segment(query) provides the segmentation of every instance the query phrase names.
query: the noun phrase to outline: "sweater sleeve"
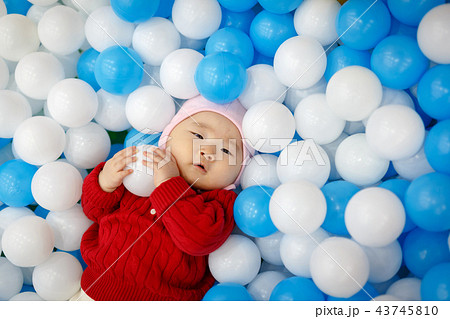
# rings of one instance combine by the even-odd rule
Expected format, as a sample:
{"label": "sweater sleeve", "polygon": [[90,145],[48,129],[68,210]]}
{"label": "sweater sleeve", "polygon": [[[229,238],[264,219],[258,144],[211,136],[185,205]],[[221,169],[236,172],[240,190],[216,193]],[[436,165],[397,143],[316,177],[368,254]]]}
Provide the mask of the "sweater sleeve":
{"label": "sweater sleeve", "polygon": [[176,246],[181,250],[190,255],[197,256],[207,255],[221,246],[229,236],[234,228],[233,209],[234,202],[237,196],[234,192],[226,190],[218,190],[197,194],[187,183],[182,177],[174,177],[164,182],[151,193],[150,199],[155,210],[158,218],[160,217]]}
{"label": "sweater sleeve", "polygon": [[111,213],[117,209],[124,192],[124,185],[119,186],[116,190],[110,193],[103,191],[100,186],[98,180],[99,175],[102,170],[105,163],[101,163],[91,171],[91,172],[85,179],[83,184],[82,191],[81,202],[85,215],[91,220],[98,223],[101,218],[106,215]]}

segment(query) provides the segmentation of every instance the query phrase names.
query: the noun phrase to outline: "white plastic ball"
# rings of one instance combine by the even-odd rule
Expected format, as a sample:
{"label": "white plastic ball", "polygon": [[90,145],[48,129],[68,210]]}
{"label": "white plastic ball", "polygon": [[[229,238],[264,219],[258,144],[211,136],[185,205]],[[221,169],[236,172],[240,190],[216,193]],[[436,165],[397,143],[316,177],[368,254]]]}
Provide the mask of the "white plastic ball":
{"label": "white plastic ball", "polygon": [[310,268],[313,281],[321,291],[328,295],[343,298],[347,298],[358,292],[366,284],[369,274],[369,261],[362,248],[356,243],[350,239],[339,237],[333,237],[323,240],[320,245],[312,252],[310,263]]}
{"label": "white plastic ball", "polygon": [[283,265],[280,254],[280,243],[284,233],[276,232],[273,234],[265,237],[255,238],[255,242],[257,246],[260,251],[262,259],[271,264],[280,266]]}
{"label": "white plastic ball", "polygon": [[96,92],[94,90],[89,84],[82,80],[76,79],[64,79],[53,86],[49,93],[47,102],[48,110],[53,118],[62,125],[68,127],[80,127],[89,123],[94,117],[97,112],[98,106],[98,100]]}
{"label": "white plastic ball", "polygon": [[23,285],[23,276],[20,268],[12,264],[8,259],[4,257],[0,257],[0,300],[8,300],[15,295],[19,293]]}
{"label": "white plastic ball", "polygon": [[13,144],[18,156],[25,161],[33,165],[42,165],[54,161],[62,154],[66,141],[64,131],[60,125],[54,120],[50,118],[42,116],[35,116],[23,121],[17,128],[14,134]]}
{"label": "white plastic ball", "polygon": [[402,249],[398,241],[395,241],[390,244],[386,246],[382,247],[373,247],[361,246],[369,259],[370,269],[369,277],[368,281],[372,283],[379,283],[384,282],[390,279],[397,273],[401,266],[402,262]]}
{"label": "white plastic ball", "polygon": [[346,125],[343,132],[349,135],[353,135],[359,133],[365,133],[365,126],[363,122],[364,121],[347,121]]}
{"label": "white plastic ball", "polygon": [[26,292],[21,293],[14,295],[11,299],[10,297],[9,301],[44,301],[37,293],[28,291]]}
{"label": "white plastic ball", "polygon": [[0,17],[4,16],[8,13],[7,12],[6,6],[3,0],[0,0]]}
{"label": "white plastic ball", "polygon": [[10,160],[15,159],[15,157],[12,150],[12,143],[8,143],[7,145],[0,149],[0,164],[2,164]]}
{"label": "white plastic ball", "polygon": [[175,0],[172,10],[172,19],[175,26],[180,33],[189,38],[198,40],[207,38],[219,29],[220,23],[221,25],[222,13],[219,3],[215,0],[192,0],[188,1],[182,0]]}
{"label": "white plastic ball", "polygon": [[265,64],[258,64],[252,66],[247,69],[247,81],[246,86],[239,97],[239,100],[243,106],[247,109],[260,102],[266,100],[276,101],[282,104],[286,95],[287,87],[280,83],[272,66]]}
{"label": "white plastic ball", "polygon": [[417,39],[419,47],[426,57],[439,64],[450,64],[450,43],[449,39],[450,29],[450,19],[448,18],[450,15],[450,4],[446,3],[435,7],[428,12],[422,19],[418,27],[417,34]]}
{"label": "white plastic ball", "polygon": [[366,135],[368,144],[375,154],[382,158],[390,160],[398,160],[407,158],[416,154],[422,146],[425,136],[425,130],[423,122],[418,113],[406,106],[402,105],[387,105],[377,110],[369,117],[366,128]]}
{"label": "white plastic ball", "polygon": [[191,98],[199,94],[199,93],[194,80],[194,76],[198,65],[204,56],[200,53],[192,49],[180,49],[172,52],[166,56],[161,65],[160,72],[160,80],[164,90],[175,98],[186,99]]}
{"label": "white plastic ball", "polygon": [[195,50],[201,50],[205,48],[208,38],[202,39],[192,39],[187,37],[182,34],[180,34],[181,40],[180,48],[183,48]]}
{"label": "white plastic ball", "polygon": [[383,93],[382,100],[379,106],[383,106],[393,104],[408,106],[410,108],[414,110],[416,108],[412,99],[405,90],[397,90],[383,86]]}
{"label": "white plastic ball", "polygon": [[90,14],[98,8],[105,6],[109,6],[110,4],[110,0],[75,0],[77,1],[71,0],[63,0],[63,2],[66,1],[70,1],[74,8],[78,10],[81,13],[88,15]]}
{"label": "white plastic ball", "polygon": [[95,123],[91,122],[84,126],[76,128],[70,128],[66,133],[66,145],[64,149],[64,155],[71,164],[78,168],[90,169],[93,168],[106,159],[109,154],[111,146],[111,142],[107,132],[103,127]]}
{"label": "white plastic ball", "polygon": [[54,252],[46,261],[36,267],[33,273],[33,285],[37,293],[45,300],[67,300],[73,296],[80,288],[80,281],[83,270],[79,261],[73,256],[64,252]]}
{"label": "white plastic ball", "polygon": [[9,68],[7,64],[4,59],[0,57],[0,90],[1,90],[5,89],[8,85],[10,78]]}
{"label": "white plastic ball", "polygon": [[[77,64],[81,54],[79,50],[78,50],[68,55],[64,55],[54,54],[55,57],[60,61],[63,66],[66,78],[73,78],[78,77],[77,68]],[[84,51],[87,50],[86,48]]]}
{"label": "white plastic ball", "polygon": [[387,289],[386,294],[391,295],[396,297],[400,300],[407,301],[421,301],[421,280],[418,278],[404,278],[395,282]]}
{"label": "white plastic ball", "polygon": [[11,224],[21,218],[27,216],[35,216],[34,212],[29,209],[30,208],[22,207],[6,207],[0,211],[0,238],[1,240],[1,236],[6,228]]}
{"label": "white plastic ball", "polygon": [[69,7],[63,6],[55,6],[45,12],[38,25],[38,31],[39,39],[46,48],[52,52],[62,55],[68,55],[78,50],[83,44],[85,40],[84,26],[85,22],[81,14]]}
{"label": "white plastic ball", "polygon": [[316,143],[321,145],[330,143],[337,139],[342,133],[346,123],[346,121],[335,115],[329,108],[325,94],[315,94],[309,96],[301,101],[296,108],[294,115],[296,122],[296,129],[302,139],[313,139]]}
{"label": "white plastic ball", "polygon": [[38,169],[33,178],[31,187],[33,196],[39,205],[51,211],[64,211],[72,207],[80,200],[82,187],[82,178],[78,170],[70,164],[62,162],[53,162],[44,165]]}
{"label": "white plastic ball", "polygon": [[280,253],[283,265],[292,273],[297,276],[311,278],[310,263],[311,255],[314,250],[321,242],[329,237],[328,233],[320,227],[314,232],[310,234],[285,234],[280,243]]}
{"label": "white plastic ball", "polygon": [[91,226],[93,222],[87,218],[83,212],[81,205],[77,204],[75,206],[67,210],[58,212],[52,211],[47,215],[46,220],[48,224],[52,227],[55,237],[55,247],[61,250],[68,251],[72,251],[80,249],[81,238],[86,230]]}
{"label": "white plastic ball", "polygon": [[[81,174],[83,180],[87,177],[88,173],[86,169],[77,168],[77,169],[80,173],[80,176]],[[61,158],[56,161],[56,162],[60,162],[67,163],[71,165],[68,161],[68,160],[64,158]]]}
{"label": "white plastic ball", "polygon": [[220,283],[227,282],[235,283],[245,285],[249,283],[255,278],[259,271],[261,264],[261,256],[256,244],[254,244],[252,240],[246,237],[238,235],[230,235],[223,245],[209,255],[208,258],[209,268],[214,278]]}
{"label": "white plastic ball", "polygon": [[277,271],[266,271],[258,274],[254,280],[248,284],[247,289],[249,293],[255,301],[269,301],[271,293],[277,284],[281,281],[287,278],[287,275]]}
{"label": "white plastic ball", "polygon": [[35,5],[44,6],[48,6],[53,4],[57,2],[59,0],[29,0],[29,2]]}
{"label": "white plastic ball", "polygon": [[421,149],[414,155],[405,159],[392,161],[395,170],[399,176],[407,180],[411,181],[421,176],[435,171],[430,165],[426,157],[424,149],[424,145],[422,145]]}
{"label": "white plastic ball", "polygon": [[154,66],[159,66],[167,55],[173,51],[180,48],[181,41],[179,33],[171,21],[160,17],[153,17],[147,21],[139,24],[136,28],[133,35],[132,42],[133,47],[142,59],[144,63]]}
{"label": "white plastic ball", "polygon": [[94,118],[96,122],[107,130],[117,132],[128,130],[131,126],[126,116],[125,108],[128,95],[115,95],[101,89],[97,91],[98,103],[98,109],[96,114]]}
{"label": "white plastic ball", "polygon": [[275,53],[273,65],[276,74],[281,83],[288,87],[292,87],[296,89],[305,89],[313,86],[323,77],[326,68],[327,62],[325,51],[322,46],[315,38],[302,35],[290,38],[282,43]]}
{"label": "white plastic ball", "polygon": [[366,135],[362,133],[358,133],[350,136],[341,142],[337,148],[335,156],[335,163],[337,171],[343,179],[358,186],[363,186],[372,185],[380,181],[386,173],[389,167],[389,160],[381,158],[371,150],[366,139]]}
{"label": "white plastic ball", "polygon": [[309,96],[315,94],[325,93],[326,91],[327,82],[323,76],[316,84],[309,88],[305,89],[295,89],[291,87],[287,91],[284,103],[293,113],[301,100]]}
{"label": "white plastic ball", "polygon": [[54,244],[54,235],[51,228],[44,219],[36,216],[27,216],[14,221],[4,232],[2,238],[2,246],[5,256],[15,265],[21,267],[32,267],[40,264],[48,258],[53,250]]}
{"label": "white plastic ball", "polygon": [[0,18],[0,57],[12,61],[18,61],[23,57],[30,53],[38,50],[40,42],[38,35],[36,24],[25,16],[18,14],[9,14]]}
{"label": "white plastic ball", "polygon": [[32,5],[28,11],[27,12],[26,16],[31,20],[36,23],[36,26],[42,18],[46,11],[55,6],[60,4],[54,3],[54,4],[47,6]]}
{"label": "white plastic ball", "polygon": [[18,87],[25,95],[34,99],[38,99],[42,100],[47,99],[50,89],[57,83],[65,78],[65,72],[62,64],[56,57],[49,53],[43,52],[35,52],[27,55],[20,60],[15,70],[15,79]]}
{"label": "white plastic ball", "polygon": [[382,247],[390,244],[397,239],[402,232],[405,224],[405,211],[401,201],[394,193],[386,189],[377,187],[370,187],[360,191],[353,196],[348,203],[345,210],[345,224],[350,234],[356,241],[362,245],[372,247]]}
{"label": "white plastic ball", "polygon": [[330,161],[327,154],[323,148],[312,140],[308,139],[303,141],[294,142],[290,144],[281,152],[277,162],[277,174],[282,184],[283,182],[305,180],[313,183],[319,187],[322,187],[328,179],[331,171]]}
{"label": "white plastic ball", "polygon": [[301,234],[306,235],[315,232],[321,225],[325,219],[326,211],[326,201],[324,196],[320,189],[314,184],[306,180],[300,180],[298,181],[292,181],[284,183],[275,189],[269,203],[269,211],[271,219],[273,223],[279,231],[288,234]]}
{"label": "white plastic ball", "polygon": [[119,18],[114,12],[111,6],[104,6],[98,8],[90,14],[85,24],[85,36],[90,45],[96,50],[100,52],[109,47],[117,45],[128,47],[131,45],[132,41],[133,33],[135,29],[135,24],[127,22]]}
{"label": "white plastic ball", "polygon": [[361,66],[348,66],[336,72],[329,80],[326,91],[326,96],[328,104],[333,112],[338,116],[348,121],[359,121],[369,116],[381,103],[383,90],[381,83],[377,76],[371,70]]}
{"label": "white plastic ball", "polygon": [[268,186],[274,188],[278,187],[281,183],[278,177],[277,172],[277,163],[278,157],[274,155],[270,154],[257,154],[251,158],[247,165],[245,166],[241,176],[240,181],[242,189],[248,188],[248,187],[256,185],[263,185]]}
{"label": "white plastic ball", "polygon": [[159,87],[155,86],[143,86],[131,93],[128,98],[126,104],[126,116],[129,122],[136,130],[141,131],[162,132],[175,114],[175,105],[172,97]]}
{"label": "white plastic ball", "polygon": [[151,85],[155,85],[160,87],[162,86],[160,78],[160,66],[153,66],[146,64],[144,64],[144,72],[142,81],[140,85],[141,86]]}
{"label": "white plastic ball", "polygon": [[21,94],[17,92],[8,90],[0,90],[0,138],[12,138],[17,127],[26,119],[31,117],[32,113],[30,104],[26,98]]}
{"label": "white plastic ball", "polygon": [[348,134],[344,133],[342,133],[336,140],[328,144],[322,145],[321,145],[327,154],[330,162],[330,173],[329,180],[332,181],[336,180],[341,179],[341,177],[338,172],[336,168],[335,159],[336,150],[343,140],[348,137]]}
{"label": "white plastic ball", "polygon": [[374,298],[373,301],[402,301],[401,299],[395,296],[386,294],[382,294],[384,295],[380,295]]}
{"label": "white plastic ball", "polygon": [[151,152],[152,146],[150,145],[139,145],[137,147],[138,153],[136,154],[137,160],[129,165],[125,167],[125,170],[129,169],[133,169],[132,174],[126,176],[123,180],[123,184],[126,189],[132,193],[138,196],[144,197],[148,197],[152,193],[155,188],[153,174],[153,167],[148,167],[143,165],[142,161],[147,158],[143,157],[143,152],[146,151]]}
{"label": "white plastic ball", "polygon": [[295,133],[295,121],[294,117],[287,107],[282,104],[275,101],[266,100],[258,103],[254,105],[245,113],[242,124],[242,128],[244,136],[253,148],[261,152],[270,153],[279,151],[286,147],[291,141]]}
{"label": "white plastic ball", "polygon": [[297,34],[300,34],[313,37],[320,42],[322,46],[328,45],[335,41],[338,37],[335,24],[336,17],[340,9],[341,5],[335,0],[304,0],[295,11],[294,20],[294,24]]}

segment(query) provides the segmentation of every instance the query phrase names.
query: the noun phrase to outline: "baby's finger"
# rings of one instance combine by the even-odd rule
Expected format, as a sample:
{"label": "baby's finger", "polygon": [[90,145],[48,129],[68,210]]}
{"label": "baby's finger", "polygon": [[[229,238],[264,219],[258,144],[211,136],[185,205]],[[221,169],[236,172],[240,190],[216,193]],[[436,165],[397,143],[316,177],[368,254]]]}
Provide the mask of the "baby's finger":
{"label": "baby's finger", "polygon": [[121,159],[125,157],[129,157],[134,155],[134,154],[138,153],[138,150],[136,146],[132,146],[127,148],[126,148],[116,153],[114,156],[115,159]]}
{"label": "baby's finger", "polygon": [[133,173],[133,169],[129,169],[122,171],[118,173],[119,176],[121,180],[127,176]]}

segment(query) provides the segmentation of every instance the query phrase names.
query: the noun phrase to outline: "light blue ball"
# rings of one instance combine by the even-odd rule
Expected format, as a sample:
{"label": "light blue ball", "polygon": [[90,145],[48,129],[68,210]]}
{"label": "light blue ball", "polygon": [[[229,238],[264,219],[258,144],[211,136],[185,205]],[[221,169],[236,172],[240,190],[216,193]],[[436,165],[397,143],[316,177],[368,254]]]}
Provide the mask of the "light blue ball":
{"label": "light blue ball", "polygon": [[422,301],[450,301],[450,263],[449,262],[445,263],[441,263],[433,267],[427,272],[422,280],[421,285],[421,297]]}
{"label": "light blue ball", "polygon": [[277,50],[282,43],[286,40],[297,35],[293,21],[293,16],[290,14],[276,14],[264,10],[259,13],[256,16],[253,20],[250,27],[250,37],[253,43],[255,50],[264,55],[270,57],[274,57]]}
{"label": "light blue ball", "polygon": [[28,1],[24,0],[5,0],[3,1],[5,5],[7,10],[7,14],[17,14],[26,15],[29,9],[32,5],[33,4]]}
{"label": "light blue ball", "polygon": [[256,14],[253,10],[250,10],[242,12],[235,12],[222,8],[222,18],[220,28],[230,27],[241,30],[247,34],[249,34],[251,22],[252,22]]}
{"label": "light blue ball", "polygon": [[218,52],[205,56],[198,65],[194,76],[194,80],[199,93],[209,100],[215,103],[222,104],[228,103],[238,98],[246,86],[247,80],[247,76],[246,69],[241,59],[231,53],[225,52]]}
{"label": "light blue ball", "polygon": [[38,205],[34,211],[35,215],[44,219],[46,219],[47,216],[49,212],[50,211],[46,209],[39,205],[39,207]]}
{"label": "light blue ball", "polygon": [[417,83],[429,67],[429,61],[421,51],[415,39],[407,36],[394,35],[386,38],[379,43],[372,52],[371,61],[371,66],[372,70],[378,77],[384,86],[395,89],[406,89]]}
{"label": "light blue ball", "polygon": [[205,301],[252,301],[252,298],[244,286],[234,283],[220,283],[213,286],[205,295],[202,300]]}
{"label": "light blue ball", "polygon": [[272,292],[270,297],[270,301],[325,301],[325,296],[317,287],[311,279],[307,278],[294,276],[283,280],[276,285]]}
{"label": "light blue ball", "polygon": [[409,26],[405,24],[402,23],[393,17],[391,17],[391,27],[389,35],[403,35],[411,37],[415,39],[416,39],[417,33],[417,27]]}
{"label": "light blue ball", "polygon": [[269,204],[271,196],[274,192],[273,188],[266,186],[260,186],[256,185],[244,189],[237,197],[234,204],[234,218],[237,225],[245,234],[254,237],[265,237],[274,233],[278,230],[274,225],[270,217],[269,210]]}
{"label": "light blue ball", "polygon": [[268,57],[263,55],[257,51],[255,51],[255,53],[252,65],[262,64],[266,64],[272,66],[273,66],[274,57]]}
{"label": "light blue ball", "polygon": [[444,231],[450,229],[450,176],[442,173],[435,172],[423,175],[413,180],[407,190],[405,197],[405,208],[407,213],[414,223],[418,226],[429,231]]}
{"label": "light blue ball", "polygon": [[34,202],[34,199],[31,190],[31,185],[32,179],[38,168],[35,166],[27,163],[20,159],[13,159],[15,160],[10,160],[0,165],[0,201],[9,206],[16,207],[21,207],[26,206]]}
{"label": "light blue ball", "polygon": [[218,1],[222,7],[231,11],[236,12],[243,12],[249,10],[253,7],[254,7],[257,2],[257,0],[218,0]]}
{"label": "light blue ball", "polygon": [[387,2],[389,10],[393,16],[401,22],[407,25],[414,26],[418,26],[421,20],[426,13],[436,6],[440,5],[445,3],[445,0],[388,0]]}
{"label": "light blue ball", "polygon": [[385,4],[381,1],[365,0],[348,0],[341,8],[336,18],[336,30],[342,42],[351,48],[358,50],[367,50],[373,48],[384,38],[389,34],[391,23],[391,16]]}
{"label": "light blue ball", "polygon": [[129,146],[149,145],[153,145],[158,146],[159,139],[161,135],[161,133],[149,134],[142,133],[135,129],[131,129],[128,133],[125,138],[124,143],[124,148],[131,147]]}
{"label": "light blue ball", "polygon": [[415,276],[421,278],[434,266],[443,262],[450,262],[450,255],[447,240],[448,240],[449,232],[431,232],[418,228],[411,231],[406,237],[403,246],[403,255],[406,266]]}
{"label": "light blue ball", "polygon": [[137,53],[133,50],[129,48],[120,46],[113,46],[106,49],[99,54],[95,66],[95,78],[102,89],[112,94],[121,95],[125,95],[130,93],[137,89],[142,81],[143,75],[143,62]]}
{"label": "light blue ball", "polygon": [[441,120],[450,119],[450,65],[437,65],[427,71],[420,80],[417,93],[420,105],[424,112],[434,119]]}
{"label": "light blue ball", "polygon": [[[114,12],[118,17],[125,21],[133,23],[139,23],[144,22],[153,17],[158,9],[160,4],[160,0],[111,0],[111,5]],[[161,2],[168,1],[164,0]]]}
{"label": "light blue ball", "polygon": [[171,16],[172,12],[173,5],[175,1],[176,0],[160,0],[159,2],[159,6],[154,16],[159,17],[167,18]]}
{"label": "light blue ball", "polygon": [[370,69],[370,61],[371,55],[369,51],[365,50],[356,50],[344,45],[338,47],[331,51],[327,58],[327,65],[324,76],[327,81],[338,71],[348,66],[356,65],[365,67]]}
{"label": "light blue ball", "polygon": [[450,120],[445,120],[438,123],[432,127],[425,141],[424,148],[427,159],[432,168],[439,172],[450,174]]}
{"label": "light blue ball", "polygon": [[258,1],[263,8],[268,11],[277,14],[285,14],[290,12],[296,9],[303,1],[304,0],[275,0],[277,1],[271,0],[258,0]]}
{"label": "light blue ball", "polygon": [[96,91],[100,90],[100,86],[97,81],[95,77],[95,67],[97,59],[100,53],[94,49],[91,48],[82,53],[77,63],[77,70],[78,78],[86,82]]}

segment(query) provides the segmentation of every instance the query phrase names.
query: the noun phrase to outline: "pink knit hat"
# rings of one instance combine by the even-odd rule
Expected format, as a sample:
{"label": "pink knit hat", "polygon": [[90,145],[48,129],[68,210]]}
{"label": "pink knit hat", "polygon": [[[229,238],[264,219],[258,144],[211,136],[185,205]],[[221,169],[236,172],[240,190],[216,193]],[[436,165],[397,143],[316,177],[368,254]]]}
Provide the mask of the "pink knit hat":
{"label": "pink knit hat", "polygon": [[186,101],[172,119],[168,125],[164,128],[158,144],[159,147],[164,149],[169,135],[176,125],[187,118],[199,112],[206,111],[214,112],[222,115],[229,119],[238,129],[241,135],[243,144],[243,163],[239,173],[235,181],[224,189],[230,190],[235,188],[239,185],[239,181],[242,174],[243,170],[249,159],[254,153],[254,149],[244,140],[242,128],[242,121],[245,114],[246,110],[237,99],[232,102],[227,104],[217,104],[205,99],[203,96],[199,95]]}

